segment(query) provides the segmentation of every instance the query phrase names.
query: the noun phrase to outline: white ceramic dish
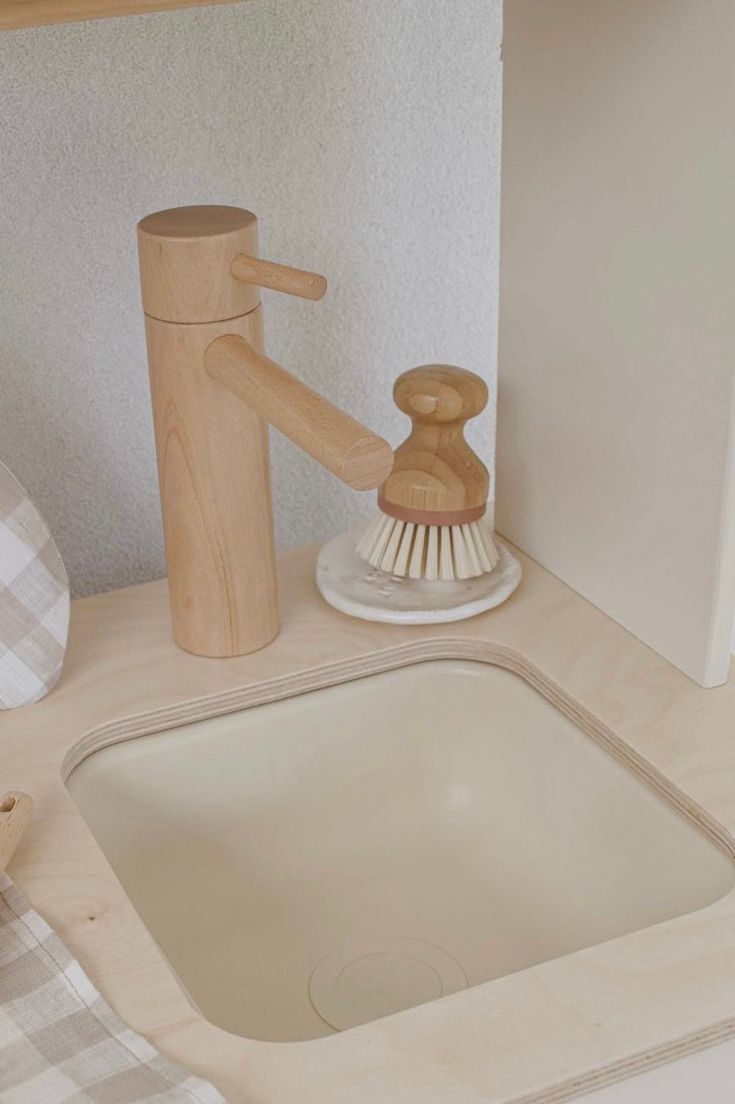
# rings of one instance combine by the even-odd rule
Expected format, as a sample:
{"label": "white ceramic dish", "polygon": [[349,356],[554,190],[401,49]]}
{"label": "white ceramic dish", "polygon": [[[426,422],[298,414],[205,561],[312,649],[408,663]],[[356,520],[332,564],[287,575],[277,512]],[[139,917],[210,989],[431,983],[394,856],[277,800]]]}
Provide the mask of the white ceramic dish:
{"label": "white ceramic dish", "polygon": [[495,540],[501,557],[494,571],[477,578],[451,582],[432,582],[392,576],[371,567],[355,551],[359,534],[364,526],[358,526],[331,539],[320,550],[317,563],[316,580],[321,594],[329,604],[342,612],[365,620],[396,624],[421,624],[444,623],[466,619],[498,606],[513,593],[521,579],[521,564],[500,541]]}

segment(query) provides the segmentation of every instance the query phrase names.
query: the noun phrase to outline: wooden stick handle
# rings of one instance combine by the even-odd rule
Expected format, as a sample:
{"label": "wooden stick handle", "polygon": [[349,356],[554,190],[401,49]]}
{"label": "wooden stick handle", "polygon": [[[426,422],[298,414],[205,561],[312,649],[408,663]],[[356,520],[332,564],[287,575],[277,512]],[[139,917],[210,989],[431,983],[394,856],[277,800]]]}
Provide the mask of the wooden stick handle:
{"label": "wooden stick handle", "polygon": [[388,443],[307,386],[275,362],[256,350],[241,337],[231,334],[212,341],[205,352],[205,365],[209,375],[252,408],[344,482],[356,490],[371,490],[383,483],[392,468],[393,452]]}
{"label": "wooden stick handle", "polygon": [[321,300],[327,289],[327,281],[322,275],[279,264],[246,254],[239,254],[231,264],[231,274],[240,281],[314,301]]}
{"label": "wooden stick handle", "polygon": [[7,866],[33,813],[33,801],[26,793],[12,791],[5,794],[0,803],[0,870],[4,870]]}

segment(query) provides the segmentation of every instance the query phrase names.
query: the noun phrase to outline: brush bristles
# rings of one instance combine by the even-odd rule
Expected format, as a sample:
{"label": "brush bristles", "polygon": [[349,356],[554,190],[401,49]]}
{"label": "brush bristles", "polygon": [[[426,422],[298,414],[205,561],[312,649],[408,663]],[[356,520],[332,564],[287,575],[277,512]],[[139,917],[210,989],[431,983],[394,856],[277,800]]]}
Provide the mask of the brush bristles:
{"label": "brush bristles", "polygon": [[485,517],[465,525],[442,526],[426,526],[401,521],[379,512],[358,541],[356,552],[373,567],[389,574],[408,578],[446,581],[474,578],[492,571],[499,559],[499,553],[493,539],[493,530]]}

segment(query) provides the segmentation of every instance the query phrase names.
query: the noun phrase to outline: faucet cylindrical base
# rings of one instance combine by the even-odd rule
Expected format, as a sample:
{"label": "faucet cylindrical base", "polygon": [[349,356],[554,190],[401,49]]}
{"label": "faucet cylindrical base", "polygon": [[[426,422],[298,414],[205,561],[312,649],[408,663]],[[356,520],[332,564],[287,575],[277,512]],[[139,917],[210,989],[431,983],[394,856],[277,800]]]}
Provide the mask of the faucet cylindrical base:
{"label": "faucet cylindrical base", "polygon": [[268,454],[268,426],[255,411],[234,398],[203,369],[205,348],[214,340],[226,334],[238,334],[256,348],[263,349],[261,308],[222,322],[182,324],[146,317],[146,328],[159,478],[169,576],[169,587],[174,641],[183,649],[201,656],[224,657],[246,654],[262,648],[274,638],[279,629]]}

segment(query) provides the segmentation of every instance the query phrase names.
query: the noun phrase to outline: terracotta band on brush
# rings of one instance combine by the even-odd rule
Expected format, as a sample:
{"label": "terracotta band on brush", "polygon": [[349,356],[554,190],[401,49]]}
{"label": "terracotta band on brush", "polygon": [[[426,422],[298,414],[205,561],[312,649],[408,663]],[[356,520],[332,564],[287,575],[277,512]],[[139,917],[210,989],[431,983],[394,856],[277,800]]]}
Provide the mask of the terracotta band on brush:
{"label": "terracotta band on brush", "polygon": [[486,504],[461,510],[449,511],[437,511],[419,510],[397,506],[387,501],[379,493],[378,498],[378,507],[384,514],[402,521],[419,525],[434,526],[446,526],[467,524],[479,520],[486,512]]}

